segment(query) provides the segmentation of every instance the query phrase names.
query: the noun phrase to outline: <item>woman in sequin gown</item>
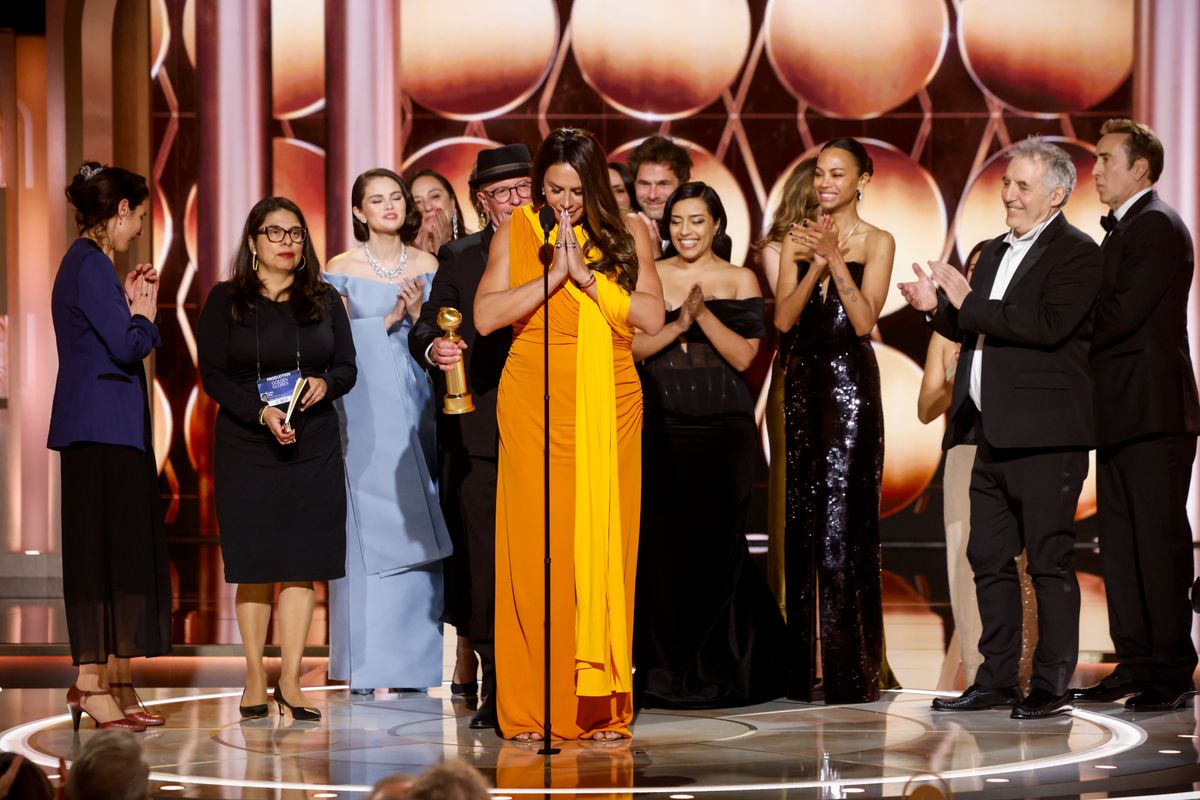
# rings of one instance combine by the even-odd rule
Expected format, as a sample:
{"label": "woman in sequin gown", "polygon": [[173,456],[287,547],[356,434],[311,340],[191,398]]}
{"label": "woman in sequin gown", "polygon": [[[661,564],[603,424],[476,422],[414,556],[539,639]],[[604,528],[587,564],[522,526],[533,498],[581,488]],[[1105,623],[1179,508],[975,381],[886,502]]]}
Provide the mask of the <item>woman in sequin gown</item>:
{"label": "woman in sequin gown", "polygon": [[[883,460],[883,418],[879,370],[869,338],[886,300],[894,252],[893,236],[859,218],[858,205],[874,169],[866,149],[853,139],[834,139],[821,148],[814,179],[823,216],[793,227],[782,243],[776,325],[781,332],[786,365],[785,404],[787,443],[787,517],[785,525],[789,677],[788,697],[811,701],[817,664],[814,621],[819,625],[821,669],[825,703],[860,703],[878,699],[883,661],[883,623],[880,580],[879,507]],[[811,253],[811,260],[798,261],[798,252]]]}

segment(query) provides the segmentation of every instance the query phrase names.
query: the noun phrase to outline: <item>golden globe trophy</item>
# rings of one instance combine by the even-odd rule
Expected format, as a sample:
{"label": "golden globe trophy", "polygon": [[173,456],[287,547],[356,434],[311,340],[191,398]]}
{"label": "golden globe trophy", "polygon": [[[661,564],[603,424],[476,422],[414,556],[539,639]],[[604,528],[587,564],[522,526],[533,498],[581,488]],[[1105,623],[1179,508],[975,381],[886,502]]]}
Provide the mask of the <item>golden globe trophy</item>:
{"label": "golden globe trophy", "polygon": [[[450,370],[445,373],[447,389],[444,399],[443,409],[444,413],[454,415],[472,412],[475,408],[468,388],[464,361],[460,360]],[[437,323],[447,341],[454,343],[461,341],[461,337],[457,333],[457,329],[462,323],[462,313],[453,307],[440,307],[437,319]]]}

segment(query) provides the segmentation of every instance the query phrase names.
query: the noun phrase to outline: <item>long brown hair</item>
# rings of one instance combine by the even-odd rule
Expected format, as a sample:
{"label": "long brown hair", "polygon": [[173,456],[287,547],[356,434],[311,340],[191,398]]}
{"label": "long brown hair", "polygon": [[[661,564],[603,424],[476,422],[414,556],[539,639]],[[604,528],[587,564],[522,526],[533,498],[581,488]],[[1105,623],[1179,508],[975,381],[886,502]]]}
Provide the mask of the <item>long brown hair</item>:
{"label": "long brown hair", "polygon": [[638,277],[638,259],[634,237],[627,229],[609,181],[605,152],[591,133],[580,128],[560,128],[553,131],[541,144],[533,161],[532,177],[533,205],[539,208],[546,204],[544,185],[545,174],[553,164],[563,163],[573,168],[580,178],[583,191],[584,211],[583,226],[589,235],[588,249],[595,247],[602,254],[592,269],[613,278],[625,291],[633,293]]}
{"label": "long brown hair", "polygon": [[797,163],[785,182],[780,202],[774,213],[770,226],[762,239],[755,243],[755,248],[759,249],[773,242],[782,242],[791,225],[809,219],[816,219],[819,208],[819,202],[814,185],[814,177],[817,160],[815,156]]}
{"label": "long brown hair", "polygon": [[251,209],[243,229],[238,250],[232,262],[232,273],[229,280],[233,298],[232,311],[235,321],[242,324],[248,311],[262,299],[261,292],[263,285],[255,268],[255,260],[249,246],[249,240],[255,236],[269,213],[278,210],[285,210],[295,214],[305,232],[301,264],[295,271],[288,302],[294,319],[301,324],[314,322],[323,318],[325,313],[325,299],[332,289],[321,277],[321,269],[303,213],[293,201],[285,197],[273,196],[261,200]]}

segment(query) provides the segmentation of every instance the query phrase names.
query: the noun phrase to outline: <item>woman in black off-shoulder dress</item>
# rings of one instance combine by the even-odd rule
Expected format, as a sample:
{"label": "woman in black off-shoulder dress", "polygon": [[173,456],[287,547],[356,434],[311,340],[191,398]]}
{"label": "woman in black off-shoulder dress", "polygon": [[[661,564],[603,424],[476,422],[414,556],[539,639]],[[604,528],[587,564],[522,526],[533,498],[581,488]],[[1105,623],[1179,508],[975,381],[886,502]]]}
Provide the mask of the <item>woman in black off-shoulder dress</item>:
{"label": "woman in black off-shoulder dress", "polygon": [[879,512],[883,462],[883,416],[879,370],[869,336],[880,315],[887,292],[894,252],[892,235],[858,218],[858,206],[874,169],[865,147],[853,139],[834,139],[822,147],[813,179],[821,207],[821,219],[795,225],[783,241],[775,322],[782,334],[781,350],[786,367],[784,397],[787,449],[787,511],[785,527],[789,675],[787,697],[810,702],[817,679],[815,619],[819,619],[820,671],[826,703],[856,703],[877,700],[882,684],[893,683],[884,663]]}
{"label": "woman in black off-shoulder dress", "polygon": [[745,538],[758,440],[752,397],[740,373],[750,365],[766,332],[759,281],[750,270],[730,265],[724,211],[716,194],[702,182],[681,185],[667,202],[661,224],[663,236],[672,242],[666,257],[657,263],[669,307],[666,327],[656,336],[637,335],[632,346],[642,380],[645,409],[643,452],[643,493],[634,636],[635,689],[643,707],[712,708],[750,705],[783,695],[788,663],[781,657],[785,632],[782,616],[763,575],[751,560]]}

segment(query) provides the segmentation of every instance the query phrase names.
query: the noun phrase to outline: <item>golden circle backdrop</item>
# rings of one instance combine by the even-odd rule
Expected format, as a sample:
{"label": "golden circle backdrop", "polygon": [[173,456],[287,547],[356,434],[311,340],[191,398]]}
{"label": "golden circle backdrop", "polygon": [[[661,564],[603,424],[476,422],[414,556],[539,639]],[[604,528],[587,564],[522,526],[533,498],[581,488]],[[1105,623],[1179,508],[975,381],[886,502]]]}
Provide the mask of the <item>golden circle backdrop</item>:
{"label": "golden circle backdrop", "polygon": [[1035,113],[1055,114],[1088,109],[1116,92],[1132,71],[1134,55],[1134,0],[1091,0],[1085,3],[1054,3],[1052,12],[1047,10],[1046,0],[973,0],[959,4],[958,41],[964,64],[981,89],[1012,109]]}
{"label": "golden circle backdrop", "polygon": [[779,79],[796,98],[830,117],[871,118],[901,104],[925,87],[939,68],[949,40],[949,16],[945,0],[840,0],[834,13],[826,0],[770,0],[764,21],[767,55]]}
{"label": "golden circle backdrop", "polygon": [[323,107],[325,98],[325,0],[272,0],[271,19],[271,70],[273,115],[281,120],[306,116]]}
{"label": "golden circle backdrop", "polygon": [[196,39],[196,0],[186,0],[183,11],[182,38],[186,55],[191,66],[194,70],[197,62],[196,57],[197,48]]}
{"label": "golden circle backdrop", "polygon": [[922,368],[901,351],[876,341],[874,348],[880,371],[884,424],[884,454],[883,483],[880,504],[880,518],[886,517],[903,509],[919,497],[935,474],[942,459],[941,443],[945,425],[943,416],[926,425],[922,424],[916,417],[917,401],[923,373]]}
{"label": "golden circle backdrop", "polygon": [[552,63],[559,42],[559,17],[554,0],[526,0],[501,4],[486,0],[400,0],[400,53],[399,78],[402,89],[419,104],[449,118],[467,120],[488,118],[504,114],[531,96],[544,79]]}
{"label": "golden circle backdrop", "polygon": [[[752,234],[749,207],[735,176],[707,150],[695,144],[679,138],[673,138],[674,142],[687,150],[693,161],[691,180],[705,182],[718,194],[726,211],[727,221],[727,231],[732,241],[731,264],[746,265]],[[638,139],[620,146],[611,152],[609,160],[626,163],[630,153],[644,139]]]}
{"label": "golden circle backdrop", "polygon": [[[1007,164],[1006,154],[1009,148],[1005,148],[992,155],[968,184],[958,208],[955,221],[955,235],[960,259],[964,259],[974,245],[979,241],[993,238],[1006,232],[1004,207],[1001,197],[1002,180]],[[1047,136],[1044,140],[1060,146],[1070,154],[1077,172],[1077,184],[1062,212],[1071,223],[1099,241],[1103,238],[1103,231],[1098,220],[1109,211],[1099,200],[1091,173],[1095,161],[1093,146],[1077,140]]]}
{"label": "golden circle backdrop", "polygon": [[467,233],[479,230],[479,220],[470,201],[472,193],[467,182],[480,150],[502,146],[497,142],[477,137],[456,137],[437,141],[415,152],[406,158],[401,167],[402,174],[411,182],[411,175],[423,169],[432,169],[447,178],[453,187],[462,211]]}
{"label": "golden circle backdrop", "polygon": [[751,42],[751,19],[746,0],[693,0],[683,15],[677,4],[639,0],[575,0],[571,20],[573,55],[584,79],[608,104],[624,113],[646,119],[675,119],[693,114],[719,98],[738,76]]}
{"label": "golden circle backdrop", "polygon": [[[874,162],[874,174],[864,192],[864,199],[859,205],[860,218],[891,233],[895,240],[896,248],[888,294],[881,316],[895,312],[906,305],[895,284],[911,275],[911,263],[940,257],[948,230],[947,212],[940,192],[931,175],[921,166],[893,145],[878,140],[859,138]],[[799,156],[778,176],[768,196],[763,226],[767,228],[782,196],[787,177],[800,162],[819,153],[818,146]]]}
{"label": "golden circle backdrop", "polygon": [[284,138],[273,138],[272,149],[274,181],[273,193],[292,199],[303,211],[313,246],[323,265],[331,255],[325,251],[326,235],[325,182],[324,178],[325,154],[323,150],[303,140]]}

